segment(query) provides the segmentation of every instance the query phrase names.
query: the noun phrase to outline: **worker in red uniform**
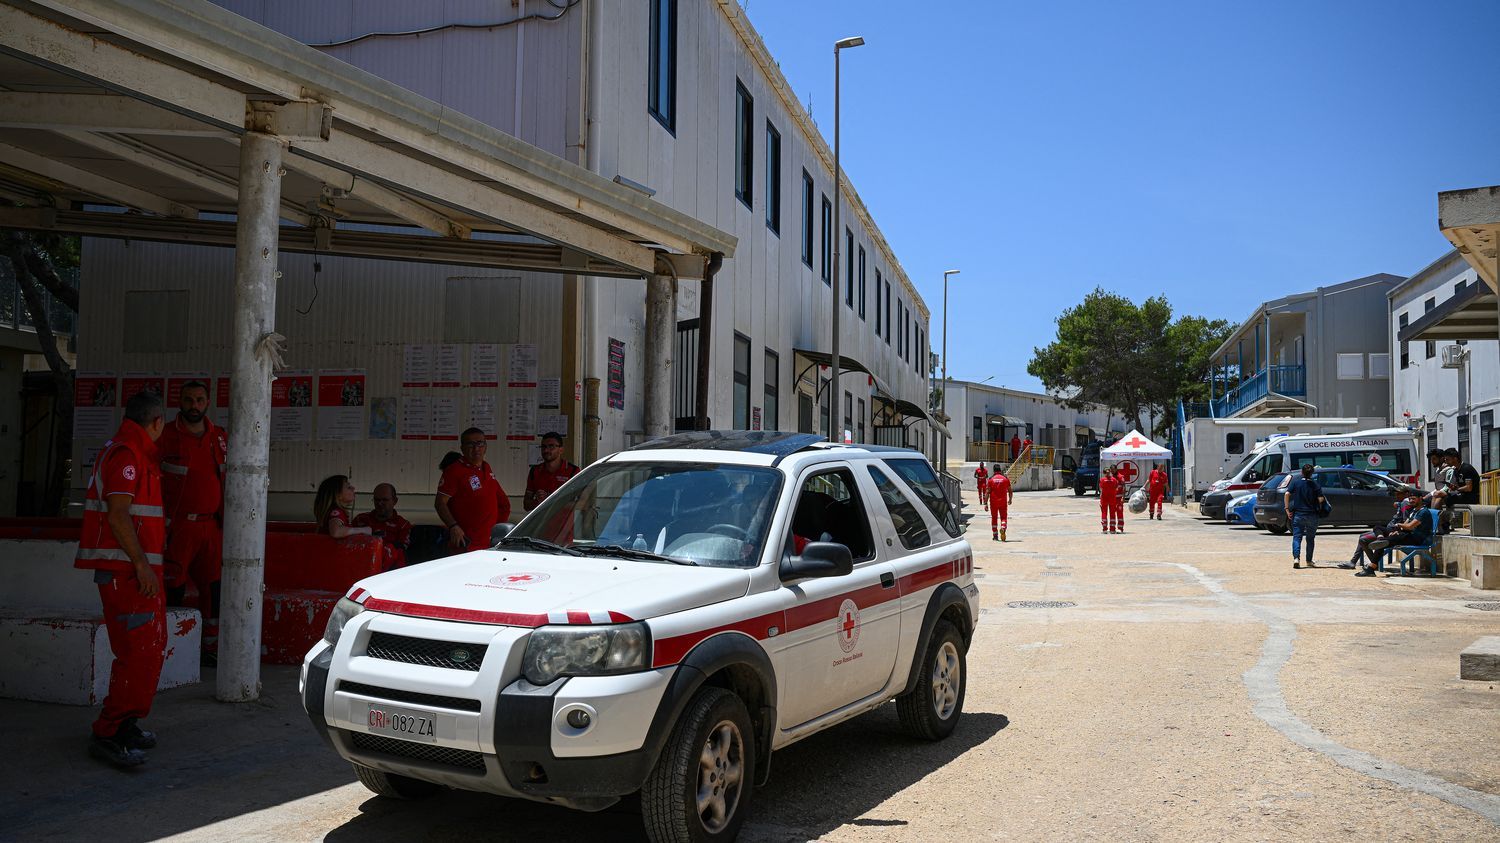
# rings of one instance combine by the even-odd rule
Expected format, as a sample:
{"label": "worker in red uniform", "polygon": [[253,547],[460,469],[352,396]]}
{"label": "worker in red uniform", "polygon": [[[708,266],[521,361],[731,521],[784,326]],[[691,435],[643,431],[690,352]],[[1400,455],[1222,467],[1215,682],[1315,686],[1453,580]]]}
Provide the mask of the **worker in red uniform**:
{"label": "worker in red uniform", "polygon": [[1148,495],[1148,519],[1153,518],[1161,520],[1163,502],[1169,483],[1169,477],[1167,473],[1158,463],[1148,475],[1146,486]]}
{"label": "worker in red uniform", "polygon": [[1014,434],[1009,443],[1010,447],[1010,452],[1009,456],[1012,463],[1020,457],[1022,450],[1022,441],[1018,434]]}
{"label": "worker in red uniform", "polygon": [[166,533],[157,442],[165,426],[164,406],[158,393],[143,391],[127,400],[121,426],[97,457],[87,490],[75,567],[94,571],[113,659],[108,690],[101,713],[92,726],[90,754],[119,768],[137,767],[147,759],[144,751],[156,745],[156,735],[140,728],[136,721],[149,715],[163,665],[166,640],[165,600],[161,582]]}
{"label": "worker in red uniform", "polygon": [[1013,488],[1008,478],[1001,470],[999,464],[995,464],[993,476],[988,482],[988,499],[992,525],[992,538],[1005,542],[1008,523],[1008,506],[1013,500]]}
{"label": "worker in red uniform", "polygon": [[413,525],[397,513],[396,508],[399,498],[392,483],[380,483],[375,486],[372,494],[374,507],[371,511],[355,516],[353,526],[370,528],[371,534],[382,539],[386,556],[385,571],[406,566],[406,553],[410,546],[410,535]]}
{"label": "worker in red uniform", "polygon": [[1102,532],[1111,533],[1124,532],[1123,496],[1124,482],[1118,475],[1114,466],[1105,468],[1099,479],[1101,522]]}
{"label": "worker in red uniform", "polygon": [[490,537],[494,526],[509,519],[511,508],[508,498],[484,458],[487,448],[485,433],[475,426],[462,432],[460,439],[462,458],[444,470],[438,487],[435,505],[436,512],[448,530],[448,544],[450,554],[486,549],[491,546]]}
{"label": "worker in red uniform", "polygon": [[181,387],[178,417],[166,426],[156,445],[160,458],[168,537],[165,552],[165,582],[167,605],[183,606],[187,583],[192,582],[197,590],[199,610],[203,620],[202,649],[205,659],[211,661],[216,657],[221,594],[223,477],[227,451],[226,432],[207,417],[209,392],[205,383],[191,380]]}
{"label": "worker in red uniform", "polygon": [[984,463],[982,461],[978,466],[974,473],[979,503],[981,507],[988,507],[988,482],[989,474]]}
{"label": "worker in red uniform", "polygon": [[579,472],[579,467],[565,460],[563,454],[563,445],[561,433],[549,432],[542,435],[540,446],[543,462],[530,466],[523,502],[524,510],[529,511],[537,506],[551,494]]}

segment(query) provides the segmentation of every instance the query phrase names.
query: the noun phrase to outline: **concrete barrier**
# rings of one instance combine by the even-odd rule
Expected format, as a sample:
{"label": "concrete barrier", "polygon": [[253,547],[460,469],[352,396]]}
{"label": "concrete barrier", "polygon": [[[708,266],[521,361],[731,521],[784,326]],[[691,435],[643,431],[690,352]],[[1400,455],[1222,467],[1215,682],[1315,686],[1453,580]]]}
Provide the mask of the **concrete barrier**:
{"label": "concrete barrier", "polygon": [[1449,576],[1470,580],[1473,569],[1472,557],[1476,555],[1491,555],[1500,554],[1500,538],[1485,537],[1452,533],[1441,536],[1441,569]]}
{"label": "concrete barrier", "polygon": [[[96,605],[93,610],[18,608],[0,609],[0,697],[77,705],[97,705],[106,696],[113,659],[107,631]],[[198,611],[171,607],[167,612],[167,638],[164,666],[157,690],[197,683],[200,678],[199,653],[202,639]]]}
{"label": "concrete barrier", "polygon": [[1470,553],[1468,568],[1470,583],[1473,588],[1487,590],[1500,589],[1500,555],[1481,553]]}
{"label": "concrete barrier", "polygon": [[1479,639],[1460,653],[1460,677],[1465,680],[1486,681],[1500,681],[1500,636],[1487,636]]}

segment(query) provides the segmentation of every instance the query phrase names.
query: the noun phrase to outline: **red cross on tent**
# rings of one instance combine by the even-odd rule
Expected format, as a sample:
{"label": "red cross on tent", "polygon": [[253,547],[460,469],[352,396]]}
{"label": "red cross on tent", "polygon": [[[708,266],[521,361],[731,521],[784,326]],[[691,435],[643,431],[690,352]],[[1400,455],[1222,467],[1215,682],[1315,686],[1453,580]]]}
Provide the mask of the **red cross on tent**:
{"label": "red cross on tent", "polygon": [[1120,462],[1117,471],[1121,478],[1128,484],[1133,482],[1138,475],[1138,469],[1132,461],[1126,460]]}
{"label": "red cross on tent", "polygon": [[1138,436],[1132,436],[1129,440],[1121,443],[1136,450],[1150,443],[1146,440]]}

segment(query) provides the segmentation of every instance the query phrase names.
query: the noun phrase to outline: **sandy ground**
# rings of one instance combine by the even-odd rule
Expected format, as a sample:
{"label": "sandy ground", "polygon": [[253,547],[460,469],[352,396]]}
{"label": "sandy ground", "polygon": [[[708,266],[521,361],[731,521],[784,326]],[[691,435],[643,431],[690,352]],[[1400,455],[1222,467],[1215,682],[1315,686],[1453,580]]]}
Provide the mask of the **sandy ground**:
{"label": "sandy ground", "polygon": [[[1287,538],[1205,522],[1177,507],[1161,523],[1132,518],[1125,536],[1100,535],[1095,501],[1065,492],[1017,495],[1007,544],[990,541],[987,517],[970,525],[984,610],[968,663],[970,681],[963,723],[947,741],[926,745],[902,736],[891,705],[776,753],[771,784],[759,790],[742,840],[995,840],[1500,840],[1500,686],[1457,679],[1457,653],[1476,638],[1500,633],[1500,612],[1465,608],[1466,603],[1500,598],[1453,580],[1357,578],[1339,569],[1291,570]],[[472,794],[450,793],[419,804],[376,801],[314,736],[299,708],[293,669],[268,668],[263,703],[233,707],[212,702],[212,682],[163,694],[151,722],[164,741],[145,770],[123,775],[88,760],[83,751],[86,709],[0,700],[0,732],[13,756],[0,770],[0,839],[250,841],[642,840],[637,809],[628,801],[597,815]],[[1330,565],[1351,555],[1356,530],[1320,535],[1319,561]],[[1071,601],[1067,608],[1012,608],[1009,602]]]}

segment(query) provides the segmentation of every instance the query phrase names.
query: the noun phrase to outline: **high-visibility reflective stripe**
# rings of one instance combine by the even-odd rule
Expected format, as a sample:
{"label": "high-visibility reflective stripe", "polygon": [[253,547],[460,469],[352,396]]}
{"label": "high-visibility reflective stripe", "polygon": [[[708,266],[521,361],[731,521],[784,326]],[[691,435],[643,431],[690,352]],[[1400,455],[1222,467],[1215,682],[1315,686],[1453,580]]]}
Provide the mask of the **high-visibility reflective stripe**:
{"label": "high-visibility reflective stripe", "polygon": [[163,462],[160,467],[164,472],[176,475],[187,475],[189,470],[187,466],[167,462]]}
{"label": "high-visibility reflective stripe", "polygon": [[[123,549],[111,548],[79,548],[75,558],[86,560],[112,560],[130,562],[130,557]],[[157,565],[163,564],[164,559],[162,553],[143,553],[148,564]]]}
{"label": "high-visibility reflective stripe", "polygon": [[[143,517],[165,517],[165,512],[163,506],[156,506],[140,504],[133,504],[128,507],[129,515]],[[106,501],[95,499],[86,499],[84,509],[101,512],[108,512],[108,505]]]}

